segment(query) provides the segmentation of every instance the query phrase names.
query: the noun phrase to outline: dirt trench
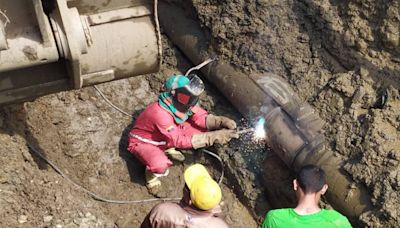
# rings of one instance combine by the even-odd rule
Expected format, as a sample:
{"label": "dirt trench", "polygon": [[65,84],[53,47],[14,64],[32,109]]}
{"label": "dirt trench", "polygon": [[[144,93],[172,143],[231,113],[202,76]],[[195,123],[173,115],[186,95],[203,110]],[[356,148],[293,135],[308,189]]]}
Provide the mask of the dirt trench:
{"label": "dirt trench", "polygon": [[[287,79],[302,99],[309,102],[326,122],[326,137],[332,151],[346,160],[343,167],[354,180],[368,188],[375,209],[362,214],[352,225],[363,227],[400,227],[398,207],[400,203],[400,156],[399,35],[399,1],[339,1],[317,0],[287,1],[201,1],[191,1],[168,1],[186,8],[189,16],[198,19],[209,36],[212,49],[221,59],[230,63],[247,74],[273,72]],[[63,92],[43,97],[31,102],[3,107],[0,112],[1,164],[0,187],[0,227],[137,227],[146,214],[156,203],[117,205],[96,201],[61,177],[25,145],[27,141],[49,158],[73,180],[94,192],[107,198],[125,200],[151,198],[144,186],[144,167],[126,151],[127,132],[134,120],[114,110],[98,95],[92,86],[77,91]],[[296,201],[290,187],[293,175],[273,152],[244,138],[227,146],[210,148],[220,155],[226,165],[223,186],[225,220],[233,227],[257,227],[270,207],[293,207]],[[169,75],[185,71],[193,65],[163,36],[164,55],[162,68],[159,73],[106,83],[98,86],[111,101],[135,117],[150,103],[155,100],[162,81]],[[188,161],[174,166],[171,173],[163,182],[165,187],[164,194],[170,197],[180,197],[183,167],[193,162],[202,162],[212,169],[215,177],[220,175],[219,163],[198,151],[186,151]],[[243,125],[247,124],[213,86],[207,82],[207,91],[201,98],[200,104],[212,113],[228,115]],[[283,197],[279,199],[267,198],[272,191]],[[274,182],[273,186],[265,185]]]}

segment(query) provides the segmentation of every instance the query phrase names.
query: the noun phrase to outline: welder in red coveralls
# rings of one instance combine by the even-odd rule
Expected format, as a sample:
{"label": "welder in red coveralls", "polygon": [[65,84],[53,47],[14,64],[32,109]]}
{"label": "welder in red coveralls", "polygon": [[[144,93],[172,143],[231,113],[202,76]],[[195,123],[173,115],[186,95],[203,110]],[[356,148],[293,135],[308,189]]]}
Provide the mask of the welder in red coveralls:
{"label": "welder in red coveralls", "polygon": [[204,109],[196,105],[199,99],[199,95],[204,91],[204,85],[202,81],[198,76],[192,74],[188,76],[178,75],[173,75],[166,80],[163,86],[163,91],[160,95],[158,101],[151,104],[139,115],[129,135],[129,141],[128,150],[140,160],[146,167],[146,185],[150,193],[158,195],[161,189],[161,183],[159,177],[168,175],[168,168],[172,163],[167,156],[173,159],[183,161],[184,157],[182,153],[174,149],[177,148],[187,149],[192,148],[196,149],[213,145],[215,143],[224,144],[228,142],[233,138],[238,138],[236,131],[236,122],[226,117],[208,114]]}

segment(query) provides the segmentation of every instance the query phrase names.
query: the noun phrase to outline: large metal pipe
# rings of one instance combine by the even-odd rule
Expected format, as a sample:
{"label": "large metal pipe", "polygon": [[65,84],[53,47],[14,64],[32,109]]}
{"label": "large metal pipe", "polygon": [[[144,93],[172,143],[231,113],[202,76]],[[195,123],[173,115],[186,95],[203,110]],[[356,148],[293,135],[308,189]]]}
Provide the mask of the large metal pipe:
{"label": "large metal pipe", "polygon": [[[327,174],[327,178],[330,189],[327,196],[328,200],[335,208],[351,218],[356,218],[362,213],[372,208],[369,195],[364,187],[353,182],[340,168],[343,160],[324,148],[324,138],[322,130],[322,121],[308,104],[301,102],[287,83],[281,78],[275,75],[254,76],[251,78],[236,70],[229,64],[220,61],[202,68],[202,71],[209,81],[213,83],[231,102],[242,115],[248,119],[263,116],[267,119],[266,123],[269,145],[287,165],[295,170],[306,164],[314,164],[322,166]],[[177,45],[194,64],[198,64],[210,57],[208,41],[197,22],[185,16],[184,11],[171,5],[160,2],[160,21],[165,32],[175,45]]]}

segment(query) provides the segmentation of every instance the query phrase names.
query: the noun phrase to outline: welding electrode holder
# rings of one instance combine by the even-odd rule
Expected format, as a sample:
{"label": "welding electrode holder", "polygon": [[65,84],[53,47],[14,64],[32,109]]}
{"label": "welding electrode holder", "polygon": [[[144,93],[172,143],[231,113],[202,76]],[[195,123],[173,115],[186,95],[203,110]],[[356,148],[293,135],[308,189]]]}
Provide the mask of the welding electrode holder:
{"label": "welding electrode holder", "polygon": [[248,128],[238,128],[236,133],[240,135],[243,134],[250,133],[248,132],[253,132],[254,130],[255,129],[250,127]]}

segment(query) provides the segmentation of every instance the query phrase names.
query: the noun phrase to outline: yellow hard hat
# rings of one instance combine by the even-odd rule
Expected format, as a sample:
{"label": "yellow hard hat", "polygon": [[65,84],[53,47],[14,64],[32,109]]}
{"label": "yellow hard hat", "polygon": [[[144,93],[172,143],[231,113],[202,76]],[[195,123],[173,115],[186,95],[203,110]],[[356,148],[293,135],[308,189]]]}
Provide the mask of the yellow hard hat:
{"label": "yellow hard hat", "polygon": [[208,210],[213,208],[218,205],[221,200],[222,196],[221,190],[217,182],[214,181],[209,174],[204,166],[200,164],[196,164],[189,167],[185,170],[184,177],[186,184],[190,191],[190,197],[193,204],[198,208],[204,210]]}
{"label": "yellow hard hat", "polygon": [[210,178],[212,179],[207,170],[203,165],[199,164],[195,164],[190,166],[185,170],[184,175],[184,179],[187,186],[191,189],[191,186],[195,179],[199,177],[205,177]]}

